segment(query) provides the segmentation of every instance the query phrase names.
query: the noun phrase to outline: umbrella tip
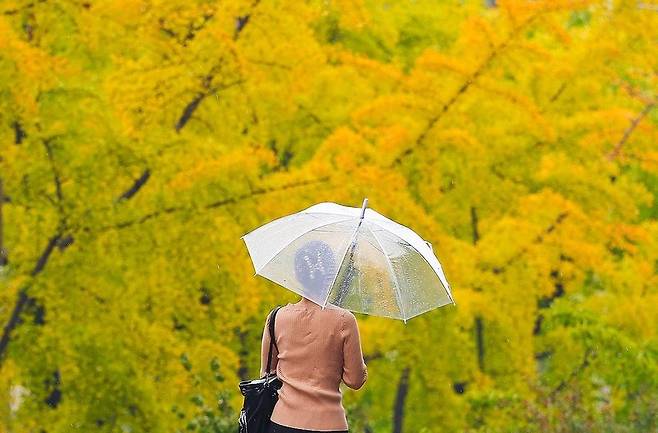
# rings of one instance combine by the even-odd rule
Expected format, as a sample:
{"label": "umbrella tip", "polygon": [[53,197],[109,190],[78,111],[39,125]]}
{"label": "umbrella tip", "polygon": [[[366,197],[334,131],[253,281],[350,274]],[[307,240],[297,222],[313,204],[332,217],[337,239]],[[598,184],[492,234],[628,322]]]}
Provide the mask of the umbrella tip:
{"label": "umbrella tip", "polygon": [[368,203],[368,199],[366,198],[364,198],[362,205],[361,211],[361,215],[360,218],[363,219],[364,217],[366,208]]}

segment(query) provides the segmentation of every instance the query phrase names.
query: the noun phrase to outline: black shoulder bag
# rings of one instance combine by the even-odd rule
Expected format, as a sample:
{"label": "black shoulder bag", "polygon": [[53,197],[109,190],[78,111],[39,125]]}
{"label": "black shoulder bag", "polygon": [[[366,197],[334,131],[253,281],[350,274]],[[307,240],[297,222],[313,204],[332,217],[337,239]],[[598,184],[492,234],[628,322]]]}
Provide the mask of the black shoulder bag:
{"label": "black shoulder bag", "polygon": [[264,376],[258,379],[239,381],[239,387],[241,392],[244,397],[243,407],[240,412],[238,433],[266,433],[270,423],[270,418],[278,398],[277,390],[281,388],[282,384],[281,380],[276,376],[276,372],[271,372],[270,370],[272,355],[272,346],[276,347],[278,352],[278,346],[276,346],[274,330],[276,315],[281,306],[277,306],[269,315],[268,324],[268,328],[270,336],[270,342],[266,372]]}

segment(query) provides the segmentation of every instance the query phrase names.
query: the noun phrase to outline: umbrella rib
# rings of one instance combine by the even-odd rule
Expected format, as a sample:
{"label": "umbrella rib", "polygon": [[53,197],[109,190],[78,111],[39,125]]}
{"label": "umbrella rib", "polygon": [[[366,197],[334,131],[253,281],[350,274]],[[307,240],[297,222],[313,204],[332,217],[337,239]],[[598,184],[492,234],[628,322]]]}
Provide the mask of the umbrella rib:
{"label": "umbrella rib", "polygon": [[341,270],[346,257],[349,250],[353,242],[360,227],[361,223],[359,222],[356,227],[348,241],[347,246],[339,264],[336,274],[333,279],[328,289],[327,294],[323,303],[322,308],[325,308],[327,304],[329,296],[333,290],[335,284],[338,276]]}
{"label": "umbrella rib", "polygon": [[373,236],[376,241],[379,245],[382,251],[390,272],[395,284],[394,289],[396,297],[402,318],[406,324],[407,319],[404,310],[401,294],[399,288],[399,283],[396,275],[393,269],[392,265],[388,256],[386,253],[384,248],[374,231],[367,227],[370,232]]}
{"label": "umbrella rib", "polygon": [[342,220],[334,221],[329,223],[323,224],[304,232],[298,236],[295,237],[288,242],[275,253],[272,257],[265,261],[263,265],[256,270],[256,274],[257,274],[274,259],[286,248],[295,241],[308,233],[323,227],[329,226],[329,225],[333,224],[348,221],[354,217],[348,217]]}

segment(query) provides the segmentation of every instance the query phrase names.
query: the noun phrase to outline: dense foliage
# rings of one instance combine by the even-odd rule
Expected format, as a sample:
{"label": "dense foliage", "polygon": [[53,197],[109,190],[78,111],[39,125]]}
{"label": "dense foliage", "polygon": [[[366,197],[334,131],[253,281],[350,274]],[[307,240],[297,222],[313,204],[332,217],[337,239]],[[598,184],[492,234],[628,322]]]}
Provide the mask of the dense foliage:
{"label": "dense foliage", "polygon": [[344,400],[353,432],[645,432],[658,430],[658,14],[651,1],[414,1],[338,0],[334,1],[4,0],[0,7],[0,432],[110,432],[235,431],[235,413],[241,404],[236,381],[257,375],[260,338],[266,312],[274,305],[296,300],[291,293],[255,275],[240,235],[272,219],[326,200],[357,207],[367,195],[372,208],[410,227],[432,243],[443,265],[458,304],[403,322],[358,316],[370,379],[360,392],[345,390]]}

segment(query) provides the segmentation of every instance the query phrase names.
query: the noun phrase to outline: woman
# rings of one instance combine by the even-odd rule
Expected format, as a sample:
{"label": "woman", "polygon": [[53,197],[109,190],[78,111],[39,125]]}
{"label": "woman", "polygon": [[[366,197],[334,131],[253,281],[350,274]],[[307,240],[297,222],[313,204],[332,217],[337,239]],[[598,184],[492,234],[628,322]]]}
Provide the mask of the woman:
{"label": "woman", "polygon": [[[339,386],[341,381],[354,390],[362,387],[367,377],[367,369],[363,358],[358,328],[355,316],[347,310],[329,304],[324,308],[303,296],[299,302],[283,306],[278,312],[275,319],[275,342],[278,349],[273,346],[272,367],[283,384],[271,418],[270,433],[299,433],[312,431],[335,432],[346,432],[348,427]],[[261,378],[265,373],[270,340],[267,320],[263,332],[261,355]]]}

